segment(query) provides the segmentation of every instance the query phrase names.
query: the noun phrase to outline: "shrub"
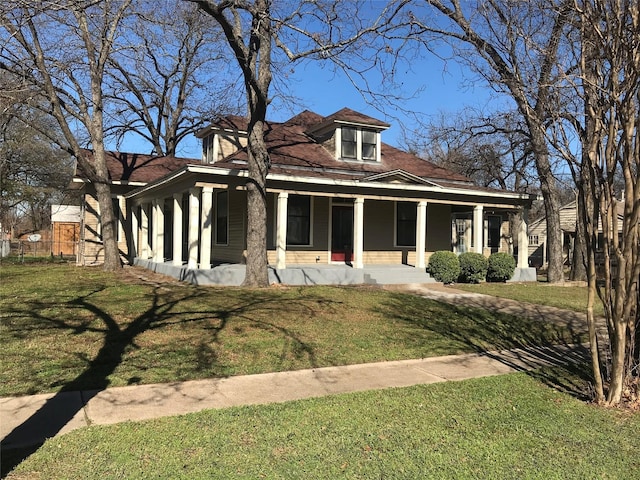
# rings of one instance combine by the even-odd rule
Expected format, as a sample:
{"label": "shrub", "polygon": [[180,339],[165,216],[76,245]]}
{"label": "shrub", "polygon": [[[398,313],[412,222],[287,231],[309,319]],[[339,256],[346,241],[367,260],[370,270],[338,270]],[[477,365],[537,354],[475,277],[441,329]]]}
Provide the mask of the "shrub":
{"label": "shrub", "polygon": [[458,260],[459,260],[461,272],[460,277],[460,281],[464,283],[478,283],[486,278],[488,269],[488,261],[486,257],[480,253],[472,252],[466,252],[459,255]]}
{"label": "shrub", "polygon": [[446,284],[455,282],[458,278],[460,274],[460,264],[457,256],[454,252],[448,251],[438,251],[433,253],[430,257],[427,271],[433,276],[435,280]]}
{"label": "shrub", "polygon": [[501,252],[491,254],[488,260],[487,281],[494,282],[505,282],[513,277],[516,266],[515,259],[511,255]]}

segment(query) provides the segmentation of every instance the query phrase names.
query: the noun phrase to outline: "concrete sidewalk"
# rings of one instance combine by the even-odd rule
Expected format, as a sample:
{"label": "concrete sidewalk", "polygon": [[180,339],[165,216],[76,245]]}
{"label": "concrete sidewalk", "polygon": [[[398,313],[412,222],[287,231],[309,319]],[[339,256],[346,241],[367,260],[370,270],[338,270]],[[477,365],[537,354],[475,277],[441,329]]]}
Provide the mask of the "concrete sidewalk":
{"label": "concrete sidewalk", "polygon": [[173,383],[110,388],[102,391],[68,392],[19,397],[0,398],[0,432],[3,450],[39,445],[47,438],[90,425],[101,425],[178,415],[202,410],[244,405],[274,403],[335,394],[465,379],[503,374],[534,369],[544,366],[565,364],[580,361],[587,358],[588,351],[583,345],[541,347],[410,360],[310,369],[305,370]]}

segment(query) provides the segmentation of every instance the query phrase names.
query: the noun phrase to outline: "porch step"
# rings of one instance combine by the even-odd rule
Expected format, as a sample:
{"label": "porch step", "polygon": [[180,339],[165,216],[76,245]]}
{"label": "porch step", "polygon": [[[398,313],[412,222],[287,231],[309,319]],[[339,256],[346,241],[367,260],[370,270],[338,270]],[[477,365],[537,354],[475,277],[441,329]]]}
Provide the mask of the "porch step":
{"label": "porch step", "polygon": [[385,266],[383,267],[365,267],[364,272],[364,283],[369,284],[377,284],[384,285],[417,283],[436,283],[436,281],[427,273],[425,269],[419,269],[409,266],[395,267]]}

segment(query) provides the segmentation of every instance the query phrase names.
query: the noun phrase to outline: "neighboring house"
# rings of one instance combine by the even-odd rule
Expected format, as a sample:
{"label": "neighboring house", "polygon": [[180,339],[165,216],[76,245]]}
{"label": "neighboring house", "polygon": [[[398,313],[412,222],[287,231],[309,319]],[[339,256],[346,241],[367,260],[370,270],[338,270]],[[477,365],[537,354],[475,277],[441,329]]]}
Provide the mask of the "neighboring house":
{"label": "neighboring house", "polygon": [[[508,217],[517,211],[529,208],[534,196],[474,186],[470,179],[383,143],[382,138],[388,124],[346,108],[325,118],[307,110],[283,123],[268,123],[264,134],[272,162],[267,179],[268,262],[277,274],[298,265],[318,266],[349,265],[355,270],[372,265],[411,265],[424,270],[430,254],[436,250],[477,251],[487,255],[494,251],[511,251]],[[124,259],[183,278],[210,283],[221,281],[214,271],[219,264],[243,264],[246,254],[247,121],[239,117],[227,117],[197,132],[203,146],[202,160],[110,153],[108,159],[114,199],[119,221],[119,245]],[[82,264],[100,263],[102,252],[99,233],[99,212],[92,187],[79,171],[74,180],[84,191],[83,247],[78,260]],[[518,268],[527,272],[526,247],[518,259]],[[527,245],[526,225],[518,234],[520,245]]]}
{"label": "neighboring house", "polygon": [[[546,217],[542,217],[530,223],[528,231],[529,250],[529,265],[533,267],[539,267],[546,266],[548,261],[547,230]],[[562,233],[563,260],[564,264],[570,264],[573,257],[573,251],[576,232],[577,212],[577,203],[575,200],[563,205],[560,209],[560,221]],[[621,232],[623,218],[624,206],[624,202],[618,202],[618,228]],[[601,224],[598,231],[602,231]],[[599,237],[603,236],[600,232]]]}

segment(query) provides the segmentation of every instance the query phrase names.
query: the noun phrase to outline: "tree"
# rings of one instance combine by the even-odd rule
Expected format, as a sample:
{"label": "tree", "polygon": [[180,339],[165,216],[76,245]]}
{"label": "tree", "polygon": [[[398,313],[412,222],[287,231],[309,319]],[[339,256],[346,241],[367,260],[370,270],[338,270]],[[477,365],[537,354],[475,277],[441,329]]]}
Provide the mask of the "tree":
{"label": "tree", "polygon": [[[0,54],[0,68],[22,82],[23,89],[34,93],[29,104],[52,116],[58,124],[64,140],[60,146],[74,157],[96,189],[101,216],[101,228],[104,251],[104,270],[115,270],[121,267],[116,234],[116,221],[113,210],[109,177],[106,165],[104,139],[105,111],[103,90],[105,69],[118,33],[118,28],[129,8],[131,0],[119,0],[82,1],[62,0],[43,2],[33,2],[26,0],[9,0],[0,7],[0,23],[2,27]],[[93,151],[92,160],[88,160],[83,153],[79,131],[86,135]],[[39,132],[56,143],[59,138],[52,138],[48,131]],[[13,99],[11,92],[2,92]]]}
{"label": "tree", "polygon": [[[608,405],[620,405],[626,387],[634,391],[635,398],[640,397],[639,372],[640,336],[637,331],[640,324],[639,282],[640,278],[640,130],[640,5],[632,1],[583,0],[575,3],[576,19],[580,34],[580,69],[575,91],[583,101],[584,113],[580,175],[580,196],[584,204],[583,215],[587,233],[588,321],[597,400]],[[596,295],[603,303],[610,349],[610,365],[603,353],[596,334],[597,327],[593,309]],[[624,183],[623,191],[616,191],[616,176],[622,176]],[[622,225],[618,220],[621,213]],[[602,238],[599,246],[599,233]]]}
{"label": "tree", "polygon": [[271,99],[269,94],[274,72],[279,64],[293,63],[306,58],[339,62],[341,56],[356,54],[356,44],[385,26],[397,12],[398,6],[394,3],[384,6],[378,14],[364,16],[359,2],[321,1],[310,1],[274,3],[270,0],[238,0],[234,1],[192,0],[221,27],[228,44],[236,59],[242,75],[246,97],[248,125],[247,238],[247,267],[244,286],[268,286],[266,236],[266,178],[270,165],[269,153],[264,140],[267,110]]}
{"label": "tree", "polygon": [[235,113],[238,109],[233,93],[233,76],[226,74],[226,66],[233,60],[225,58],[220,29],[209,28],[207,17],[192,3],[145,1],[136,2],[135,11],[122,26],[121,44],[108,59],[107,78],[105,97],[112,102],[110,123],[106,131],[114,133],[119,140],[130,132],[138,135],[151,144],[154,155],[174,156],[181,141],[224,112]]}
{"label": "tree", "polygon": [[443,41],[449,45],[458,60],[465,61],[495,90],[507,94],[513,100],[526,128],[528,140],[535,162],[545,209],[549,255],[548,279],[551,283],[564,281],[558,194],[546,133],[549,112],[555,105],[549,93],[557,73],[555,69],[561,41],[567,25],[566,2],[546,2],[542,1],[518,2],[492,0],[479,2],[476,8],[471,8],[457,0],[444,1],[436,0],[425,0],[426,7],[409,11],[410,28],[405,35],[422,43],[430,51],[433,47],[433,42]]}
{"label": "tree", "polygon": [[24,220],[24,231],[16,232],[16,236],[32,231],[37,231],[46,227],[50,218],[50,205],[61,199],[73,173],[72,164],[68,155],[56,146],[47,138],[39,134],[39,130],[56,131],[57,125],[49,118],[36,111],[32,111],[30,123],[36,123],[40,125],[36,130],[19,120],[15,110],[25,106],[12,105],[0,114],[0,223],[4,226],[14,226],[20,219]]}

